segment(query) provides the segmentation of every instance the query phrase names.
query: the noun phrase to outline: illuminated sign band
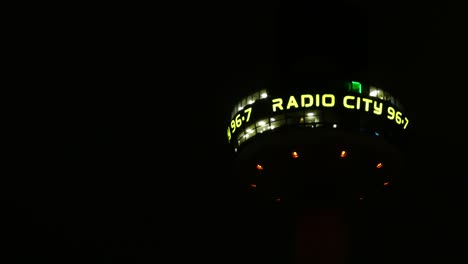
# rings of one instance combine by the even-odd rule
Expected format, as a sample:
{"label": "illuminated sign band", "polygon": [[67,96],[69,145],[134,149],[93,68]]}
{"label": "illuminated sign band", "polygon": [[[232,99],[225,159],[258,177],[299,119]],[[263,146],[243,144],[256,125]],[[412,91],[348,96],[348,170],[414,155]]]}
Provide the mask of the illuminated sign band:
{"label": "illuminated sign band", "polygon": [[333,128],[337,128],[341,124],[353,129],[368,129],[379,130],[379,133],[393,131],[389,134],[396,135],[407,129],[410,122],[409,118],[404,114],[401,106],[397,100],[386,92],[371,86],[362,86],[357,82],[352,82],[347,92],[338,90],[334,93],[315,91],[318,93],[300,93],[283,96],[281,95],[272,97],[264,90],[248,96],[241,101],[235,108],[227,128],[227,140],[235,145],[239,145],[255,135],[284,126],[319,127],[331,123]]}
{"label": "illuminated sign band", "polygon": [[[361,108],[366,112],[371,112],[376,115],[382,115],[383,111],[383,103],[373,99],[351,95],[345,95],[341,101],[342,102],[342,106],[348,109],[353,109],[360,110]],[[302,94],[300,97],[300,105],[295,96],[290,96],[286,105],[283,104],[284,100],[281,98],[272,99],[272,111],[275,112],[279,110],[287,110],[301,108],[308,108],[314,106],[314,95],[310,94]],[[395,108],[388,105],[385,111],[389,120],[394,120],[398,125],[402,125],[405,130],[409,122],[408,118],[403,116],[402,112],[395,110]],[[334,94],[315,94],[315,106],[332,107],[336,107],[336,98]]]}

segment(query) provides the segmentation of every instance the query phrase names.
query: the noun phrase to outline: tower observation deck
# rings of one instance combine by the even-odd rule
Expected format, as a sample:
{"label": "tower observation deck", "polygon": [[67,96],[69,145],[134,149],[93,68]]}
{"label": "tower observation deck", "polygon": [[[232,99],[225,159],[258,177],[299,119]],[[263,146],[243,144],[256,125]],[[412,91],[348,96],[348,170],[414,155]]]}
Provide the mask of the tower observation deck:
{"label": "tower observation deck", "polygon": [[[392,190],[398,183],[399,172],[404,168],[405,154],[408,144],[407,132],[411,129],[412,121],[399,100],[382,88],[357,80],[321,80],[306,82],[287,89],[261,89],[239,99],[226,123],[226,138],[232,150],[234,158],[234,174],[238,178],[243,189],[251,199],[262,206],[267,206],[287,208],[297,220],[293,220],[299,226],[306,222],[311,223],[318,219],[305,221],[303,216],[327,208],[345,208],[354,208],[370,201],[380,201],[387,200]],[[310,262],[327,250],[310,250],[310,246],[297,246],[296,263],[349,263],[344,261]],[[299,227],[302,231],[298,232],[297,240],[308,231],[313,224],[308,227]],[[324,228],[330,230],[343,229],[341,225]],[[343,214],[334,214],[335,219],[341,219]],[[349,248],[343,244],[340,248]]]}

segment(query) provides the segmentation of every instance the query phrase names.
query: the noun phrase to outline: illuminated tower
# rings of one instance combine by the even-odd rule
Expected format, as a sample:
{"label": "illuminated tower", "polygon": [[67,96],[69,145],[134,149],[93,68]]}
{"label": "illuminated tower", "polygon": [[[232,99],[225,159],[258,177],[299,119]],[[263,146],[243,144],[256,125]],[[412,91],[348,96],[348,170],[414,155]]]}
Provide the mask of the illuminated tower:
{"label": "illuminated tower", "polygon": [[359,80],[302,80],[298,82],[291,82],[287,89],[265,88],[240,98],[234,107],[226,126],[226,136],[234,154],[234,164],[235,174],[247,195],[260,206],[269,206],[285,212],[293,220],[295,232],[291,258],[292,263],[346,263],[354,254],[349,242],[352,212],[369,203],[384,202],[388,200],[392,189],[398,182],[398,175],[404,166],[407,134],[412,124],[399,100],[383,89]]}

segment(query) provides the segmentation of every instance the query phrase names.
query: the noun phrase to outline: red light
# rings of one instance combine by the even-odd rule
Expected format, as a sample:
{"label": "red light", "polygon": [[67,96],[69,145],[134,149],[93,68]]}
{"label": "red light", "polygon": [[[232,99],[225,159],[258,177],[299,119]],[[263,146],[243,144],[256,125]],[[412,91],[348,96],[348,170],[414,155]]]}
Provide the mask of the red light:
{"label": "red light", "polygon": [[250,184],[251,189],[252,188],[256,188],[258,186],[255,184]]}
{"label": "red light", "polygon": [[257,164],[256,167],[256,169],[260,171],[264,169],[263,168],[260,164]]}
{"label": "red light", "polygon": [[376,166],[376,168],[380,169],[381,167],[382,169],[383,165],[382,163],[378,163]]}
{"label": "red light", "polygon": [[341,150],[340,156],[341,158],[345,158],[347,156],[347,152],[343,150],[342,152]]}
{"label": "red light", "polygon": [[382,185],[387,186],[391,183],[387,182],[383,182],[385,183]]}
{"label": "red light", "polygon": [[297,152],[295,151],[294,150],[291,154],[293,158],[298,158],[299,156]]}

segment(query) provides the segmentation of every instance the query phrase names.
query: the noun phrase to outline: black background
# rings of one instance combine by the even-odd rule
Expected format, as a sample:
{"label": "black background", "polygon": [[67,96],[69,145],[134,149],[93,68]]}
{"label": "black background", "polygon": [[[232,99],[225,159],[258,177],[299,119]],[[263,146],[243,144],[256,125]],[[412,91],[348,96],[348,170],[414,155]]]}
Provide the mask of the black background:
{"label": "black background", "polygon": [[462,263],[466,258],[466,123],[464,100],[466,61],[466,13],[463,4],[449,1],[420,5],[397,2],[378,4],[361,1],[334,1],[323,3],[260,2],[207,2],[183,3],[166,6],[129,6],[114,4],[107,6],[81,6],[21,7],[12,21],[9,55],[14,57],[7,71],[12,80],[4,86],[12,93],[5,98],[5,128],[9,132],[3,141],[8,145],[2,179],[2,234],[4,257],[14,257],[13,263],[37,262],[54,263],[175,263],[200,261],[206,263],[249,262],[271,263],[282,252],[273,249],[269,230],[276,230],[278,221],[271,212],[254,211],[240,196],[230,170],[230,153],[225,141],[225,128],[234,102],[248,92],[273,83],[278,70],[287,62],[320,62],[324,69],[335,66],[344,74],[367,74],[401,100],[413,125],[412,143],[403,182],[398,194],[399,202],[387,211],[380,208],[368,218],[370,229],[386,230],[376,244],[389,248],[385,256],[374,254],[371,263],[417,263],[434,260],[445,263]]}

